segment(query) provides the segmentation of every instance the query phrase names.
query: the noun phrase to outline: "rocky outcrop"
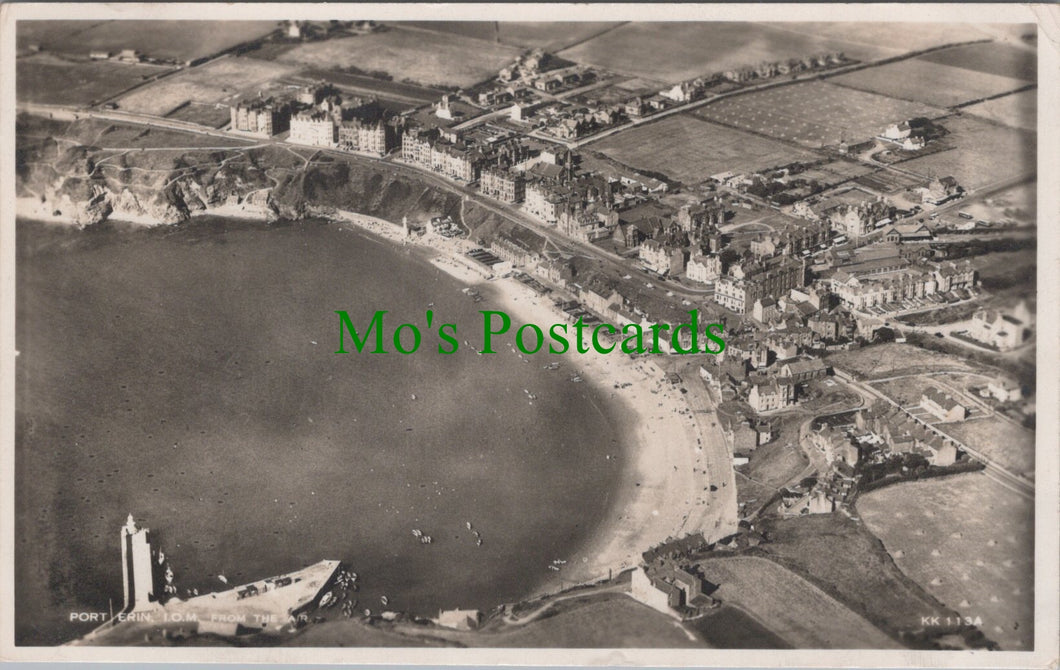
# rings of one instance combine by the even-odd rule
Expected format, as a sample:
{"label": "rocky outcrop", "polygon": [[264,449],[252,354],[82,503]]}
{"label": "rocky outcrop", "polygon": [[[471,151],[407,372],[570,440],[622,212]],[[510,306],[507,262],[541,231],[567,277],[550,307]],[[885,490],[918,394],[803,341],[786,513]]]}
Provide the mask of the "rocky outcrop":
{"label": "rocky outcrop", "polygon": [[415,221],[446,214],[458,220],[461,213],[460,196],[428,185],[423,181],[382,164],[351,159],[317,159],[307,167],[281,147],[223,150],[190,150],[183,153],[130,150],[110,151],[86,144],[72,145],[50,139],[20,142],[18,149],[17,187],[19,196],[42,202],[38,209],[85,227],[111,218],[159,225],[179,223],[196,214],[214,211],[275,218],[295,219],[329,208],[347,210],[398,222],[406,216]]}

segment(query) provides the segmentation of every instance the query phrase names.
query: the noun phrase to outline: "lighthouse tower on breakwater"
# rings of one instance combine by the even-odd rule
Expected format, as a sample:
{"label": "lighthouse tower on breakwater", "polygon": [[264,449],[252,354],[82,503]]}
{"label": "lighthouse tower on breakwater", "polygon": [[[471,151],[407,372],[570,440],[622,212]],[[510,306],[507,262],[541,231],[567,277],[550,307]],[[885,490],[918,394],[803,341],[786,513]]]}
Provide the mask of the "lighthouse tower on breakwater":
{"label": "lighthouse tower on breakwater", "polygon": [[149,536],[149,528],[138,528],[133,515],[129,514],[126,524],[121,528],[122,561],[124,588],[124,611],[128,612],[158,600],[158,579],[156,568],[155,553],[152,548]]}

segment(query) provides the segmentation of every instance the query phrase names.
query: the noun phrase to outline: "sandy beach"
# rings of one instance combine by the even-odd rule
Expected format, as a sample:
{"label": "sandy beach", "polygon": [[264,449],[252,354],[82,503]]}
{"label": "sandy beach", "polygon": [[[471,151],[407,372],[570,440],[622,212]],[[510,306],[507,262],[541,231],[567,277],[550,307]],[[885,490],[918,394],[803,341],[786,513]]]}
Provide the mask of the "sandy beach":
{"label": "sandy beach", "polygon": [[[538,593],[554,592],[581,582],[594,581],[639,564],[643,551],[665,540],[701,531],[709,542],[735,533],[737,520],[736,488],[731,455],[713,412],[695,414],[679,388],[665,381],[664,372],[653,359],[617,353],[601,354],[594,351],[586,354],[565,354],[566,363],[620,407],[633,432],[628,437],[628,452],[609,454],[609,458],[624,459],[622,483],[611,504],[612,513],[590,539]],[[429,249],[434,254],[429,262],[467,284],[490,284],[499,294],[503,309],[517,322],[537,324],[546,330],[549,325],[568,320],[548,296],[540,296],[511,277],[488,281],[471,263],[462,261],[462,253],[477,246],[466,240],[431,235],[406,237],[401,227],[379,219],[343,211],[332,216],[393,241]]]}
{"label": "sandy beach", "polygon": [[[679,388],[664,380],[664,370],[650,357],[633,358],[622,353],[601,354],[594,351],[586,354],[565,354],[565,363],[619,407],[629,426],[625,451],[618,448],[606,458],[623,460],[621,486],[609,494],[611,514],[558,572],[538,589],[538,594],[558,591],[579,583],[597,580],[639,564],[641,552],[663,541],[700,531],[711,542],[736,532],[737,510],[731,454],[717,425],[715,412],[694,412]],[[478,245],[464,239],[443,237],[432,234],[407,236],[401,225],[354,212],[329,210],[318,213],[338,223],[424,252],[430,263],[466,284],[493,286],[504,308],[516,322],[534,323],[546,330],[549,325],[568,320],[548,296],[540,296],[512,278],[489,279],[462,254]],[[201,214],[239,218],[260,218],[261,213],[237,205],[211,208]],[[37,212],[19,199],[19,214],[61,221]],[[129,220],[117,212],[114,219]]]}

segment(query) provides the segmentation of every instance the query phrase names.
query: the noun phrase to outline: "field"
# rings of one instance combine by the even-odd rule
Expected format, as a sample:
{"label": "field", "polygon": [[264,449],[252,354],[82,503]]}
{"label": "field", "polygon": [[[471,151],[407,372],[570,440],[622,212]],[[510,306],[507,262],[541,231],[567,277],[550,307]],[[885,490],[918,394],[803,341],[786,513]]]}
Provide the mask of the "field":
{"label": "field", "polygon": [[152,155],[168,155],[167,160],[176,157],[165,150],[173,148],[243,147],[254,142],[234,137],[219,137],[187,132],[125,124],[94,119],[84,119],[69,123],[44,119],[39,117],[24,116],[19,118],[18,126],[20,146],[24,143],[30,147],[29,139],[38,139],[44,142],[54,143],[56,138],[61,138],[59,146],[65,149],[71,143],[103,149],[149,149],[153,151],[137,152],[136,156],[148,162]]}
{"label": "field", "polygon": [[974,71],[1033,82],[1037,82],[1037,60],[1035,51],[998,43],[968,45],[922,55],[918,59]]}
{"label": "field", "polygon": [[589,647],[703,647],[702,643],[690,638],[674,620],[626,596],[617,594],[604,600],[598,600],[527,624],[514,630],[474,637],[474,646],[519,647],[555,647],[566,648]]}
{"label": "field", "polygon": [[230,112],[228,107],[218,108],[213,104],[190,102],[168,114],[167,118],[185,121],[215,128],[225,125],[230,119]]}
{"label": "field", "polygon": [[355,66],[364,71],[385,71],[397,81],[409,81],[428,86],[469,86],[495,75],[499,69],[512,62],[522,52],[520,48],[485,43],[479,40],[421,30],[400,29],[396,28],[376,33],[302,44],[279,56],[275,62],[295,66],[305,66],[328,69]]}
{"label": "field", "polygon": [[110,50],[135,49],[150,57],[185,61],[214,54],[233,46],[268,34],[278,26],[275,21],[152,21],[130,20],[95,22],[83,20],[79,21],[18,21],[16,39],[20,48],[30,44],[40,44],[45,50],[77,54],[87,56],[90,51],[102,49]]}
{"label": "field", "polygon": [[298,77],[313,80],[325,79],[340,88],[350,90],[364,94],[368,94],[399,99],[408,99],[422,104],[437,101],[444,94],[440,90],[379,79],[363,75],[359,75],[331,70],[318,70],[314,69],[300,72]]}
{"label": "field", "polygon": [[709,611],[706,615],[684,625],[695,630],[714,648],[727,649],[787,649],[792,647],[741,610],[730,606],[724,605],[717,609]]}
{"label": "field", "polygon": [[866,620],[818,588],[792,572],[768,560],[750,557],[707,560],[699,563],[707,580],[720,585],[714,596],[745,611],[794,648],[814,649],[883,649],[898,648],[898,644]]}
{"label": "field", "polygon": [[884,52],[874,47],[861,47],[844,41],[791,31],[781,27],[743,22],[681,23],[636,22],[627,24],[559,53],[566,59],[596,66],[618,73],[672,83],[729,69],[755,65],[763,61],[774,61],[835,50],[845,52],[857,58],[881,56]]}
{"label": "field", "polygon": [[939,107],[947,107],[1018,89],[1027,85],[1025,81],[918,59],[908,59],[894,63],[865,69],[831,78],[829,81],[856,89]]}
{"label": "field", "polygon": [[550,52],[561,50],[621,24],[613,22],[505,22],[463,21],[414,21],[395,24],[401,26],[409,26],[441,33],[447,33],[486,41],[527,48],[540,47]]}
{"label": "field", "polygon": [[1035,435],[1033,431],[996,416],[943,425],[941,429],[1011,472],[1024,475],[1030,480],[1034,480],[1035,462]]}
{"label": "field", "polygon": [[930,172],[936,175],[952,175],[966,189],[981,189],[1023,175],[1033,174],[1036,170],[1036,134],[999,125],[972,116],[950,117],[941,122],[949,132],[944,141],[957,148],[902,162],[899,167],[927,176]]}
{"label": "field", "polygon": [[827,358],[828,364],[866,379],[879,379],[907,374],[915,374],[927,369],[935,371],[951,370],[961,372],[973,371],[971,366],[954,357],[905,344],[887,343],[860,350],[854,350],[830,354]]}
{"label": "field", "polygon": [[792,85],[725,99],[713,104],[706,105],[693,112],[695,116],[813,147],[838,143],[842,140],[860,140],[880,134],[889,124],[920,116],[936,117],[941,111],[923,104],[908,102],[818,81]]}
{"label": "field", "polygon": [[[840,22],[765,23],[775,28],[831,40],[844,44],[847,53],[863,60],[875,54],[879,58],[946,44],[969,41],[993,37],[992,30],[986,30],[970,24],[954,23],[904,23],[862,22],[858,23]],[[1006,24],[996,24],[996,27],[1004,28]]]}
{"label": "field", "polygon": [[787,484],[805,470],[809,462],[798,443],[798,426],[804,418],[800,415],[782,418],[779,426],[780,432],[769,443],[757,447],[752,453],[748,464],[736,468],[736,478],[738,503],[746,503],[746,509],[741,509],[741,516],[748,515],[760,508],[783,486]]}
{"label": "field", "polygon": [[[918,407],[924,393],[933,388],[944,393],[953,394],[952,385],[946,383],[946,376],[940,375],[907,375],[870,384],[874,389],[882,393],[902,407],[908,410],[919,418],[934,425],[940,424],[940,420],[926,411]],[[982,417],[984,413],[980,408],[966,399],[962,399],[970,411],[970,416]],[[947,433],[954,424],[947,423],[936,426]]]}
{"label": "field", "polygon": [[905,173],[882,170],[856,178],[856,183],[878,193],[895,194],[895,198],[901,198],[905,196],[897,192],[913,187],[923,185],[925,180]]}
{"label": "field", "polygon": [[156,75],[169,69],[161,66],[145,65],[134,65],[108,61],[70,62],[46,54],[29,58],[18,59],[16,66],[16,97],[18,101],[46,104],[87,105],[106,99],[140,83],[146,78]]}
{"label": "field", "polygon": [[[953,610],[945,608],[896,567],[879,541],[861,524],[839,514],[821,514],[781,520],[760,521],[760,529],[767,533],[772,541],[759,546],[769,558],[796,572],[897,638],[902,635],[916,634],[921,631],[920,616],[954,616]],[[841,555],[844,560],[834,560]]]}
{"label": "field", "polygon": [[589,146],[631,167],[662,173],[688,184],[700,182],[715,174],[731,170],[737,172],[772,167],[811,157],[809,153],[783,144],[717,125],[689,115],[675,114],[665,119],[610,136]]}
{"label": "field", "polygon": [[[873,384],[873,387],[897,403],[919,419],[959,441],[991,461],[1011,472],[1033,481],[1035,465],[1035,432],[993,413],[987,402],[967,390],[969,385],[983,387],[993,377],[985,374],[962,375],[912,375]],[[919,406],[922,393],[931,387],[957,398],[968,410],[968,418],[962,421],[943,422]]]}
{"label": "field", "polygon": [[220,102],[228,103],[244,96],[256,96],[258,91],[272,81],[290,73],[296,68],[287,65],[247,58],[226,58],[173,75],[153,84],[140,88],[119,100],[120,108],[135,112],[164,116],[187,101],[210,104]]}
{"label": "field", "polygon": [[1012,127],[1033,131],[1037,130],[1037,90],[1028,90],[987,101],[967,107],[962,111]]}
{"label": "field", "polygon": [[868,528],[881,539],[900,569],[948,606],[955,609],[963,616],[982,617],[981,629],[990,638],[1009,650],[1029,649],[1033,643],[1033,608],[1034,570],[1033,503],[979,473],[894,485],[861,496],[857,509]]}

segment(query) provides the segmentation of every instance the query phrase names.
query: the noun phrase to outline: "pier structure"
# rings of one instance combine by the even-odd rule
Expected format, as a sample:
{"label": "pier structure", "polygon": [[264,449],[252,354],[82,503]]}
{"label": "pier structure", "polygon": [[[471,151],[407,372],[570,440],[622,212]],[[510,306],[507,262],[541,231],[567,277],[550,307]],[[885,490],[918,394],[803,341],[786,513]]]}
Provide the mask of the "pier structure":
{"label": "pier structure", "polygon": [[159,601],[160,571],[155,567],[161,564],[156,559],[158,555],[157,550],[152,548],[149,528],[139,528],[131,512],[121,530],[122,561],[124,592],[124,603],[123,612],[129,612]]}

